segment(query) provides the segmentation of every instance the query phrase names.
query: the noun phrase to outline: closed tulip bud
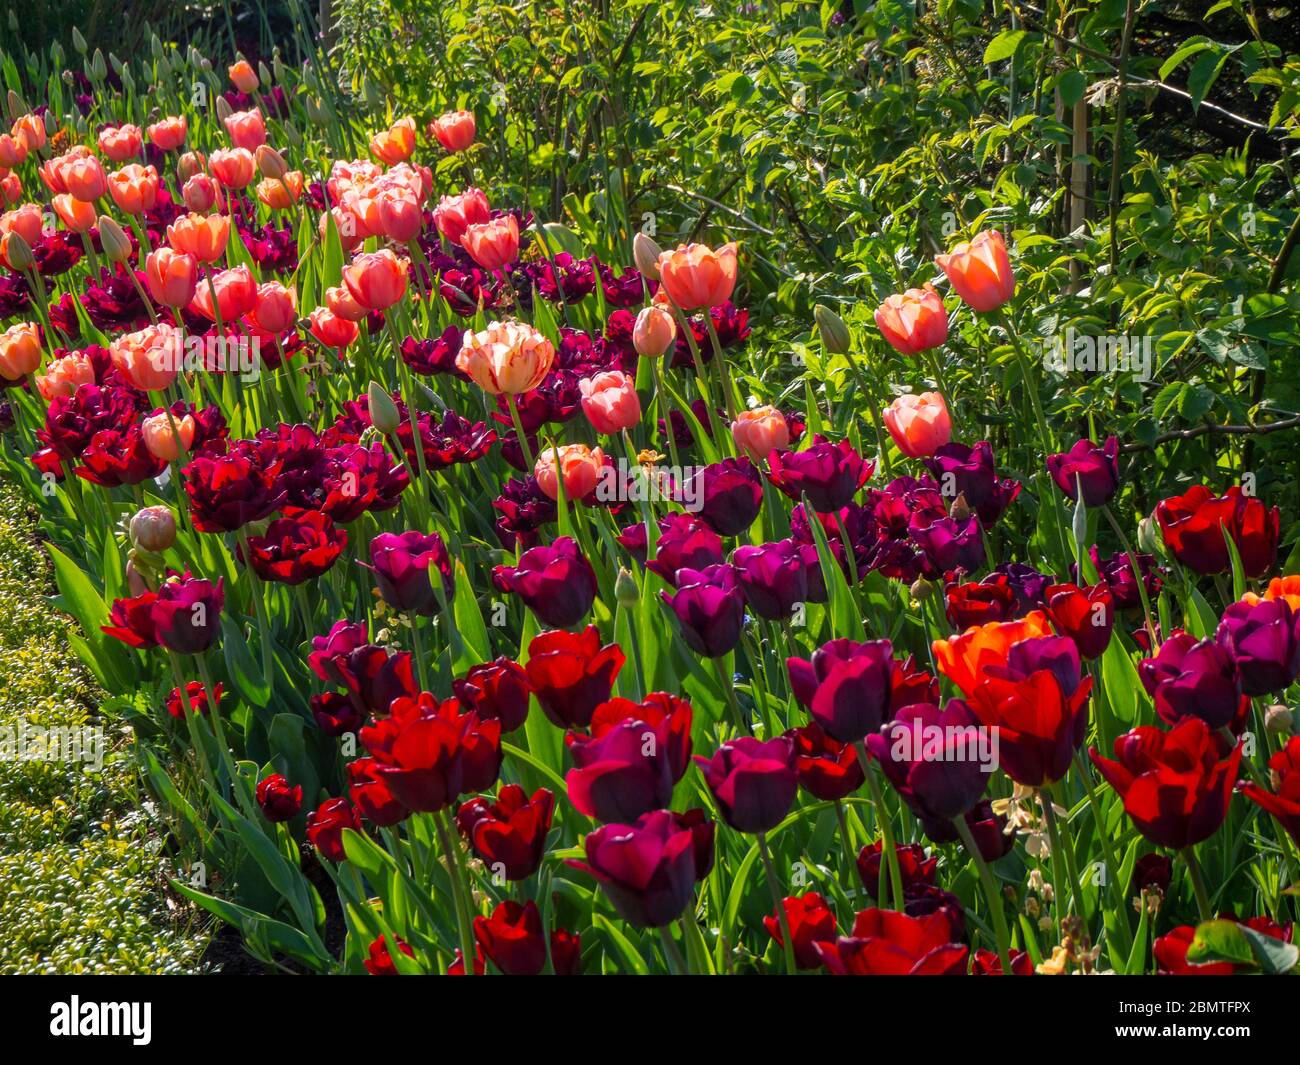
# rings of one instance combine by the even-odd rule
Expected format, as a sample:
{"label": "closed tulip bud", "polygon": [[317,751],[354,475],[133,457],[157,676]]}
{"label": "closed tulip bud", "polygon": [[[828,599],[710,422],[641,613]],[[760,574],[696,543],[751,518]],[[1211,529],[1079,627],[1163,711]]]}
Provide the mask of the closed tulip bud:
{"label": "closed tulip bud", "polygon": [[615,583],[615,599],[618,604],[625,607],[635,606],[640,601],[640,591],[632,574],[626,568],[620,567]]}
{"label": "closed tulip bud", "polygon": [[309,121],[316,125],[323,125],[327,120],[327,116],[319,101],[315,98],[311,96],[307,96],[304,101],[305,108]]}
{"label": "closed tulip bud", "polygon": [[174,515],[167,506],[151,506],[140,509],[132,516],[129,526],[130,536],[133,544],[137,549],[153,553],[160,553],[168,549],[175,543],[177,531]]}
{"label": "closed tulip bud", "polygon": [[273,80],[271,74],[264,61],[259,61],[258,68],[258,78],[261,83],[269,83]]}
{"label": "closed tulip bud", "polygon": [[78,28],[74,26],[71,32],[71,37],[74,47],[79,54],[85,55],[88,49],[88,43]]}
{"label": "closed tulip bud", "polygon": [[840,316],[822,304],[817,304],[814,309],[814,318],[826,352],[833,354],[847,354],[851,348],[851,338],[847,325]]}
{"label": "closed tulip bud", "polygon": [[20,271],[30,271],[34,266],[35,260],[30,244],[21,234],[14,229],[4,235],[3,250],[2,256],[8,263],[11,268]]}
{"label": "closed tulip bud", "polygon": [[1267,708],[1265,712],[1265,727],[1268,732],[1284,734],[1291,732],[1293,725],[1293,718],[1292,711],[1284,705],[1276,704]]}
{"label": "closed tulip bud", "polygon": [[131,242],[119,224],[110,217],[101,215],[99,221],[99,232],[105,256],[111,261],[121,263],[127,262],[131,256],[133,250]]}
{"label": "closed tulip bud", "polygon": [[224,96],[218,96],[216,102],[216,108],[218,119],[224,124],[226,120],[234,113],[234,109]]}
{"label": "closed tulip bud", "polygon": [[662,251],[659,245],[650,237],[644,233],[636,233],[633,242],[633,258],[638,271],[645,276],[657,281],[660,277],[658,262]]}
{"label": "closed tulip bud", "polygon": [[103,81],[107,75],[107,66],[101,50],[96,49],[92,57],[90,65],[90,76],[93,81]]}
{"label": "closed tulip bud", "polygon": [[911,586],[909,590],[912,598],[918,601],[923,601],[931,596],[936,592],[938,585],[924,578],[918,578]]}
{"label": "closed tulip bud", "polygon": [[1148,516],[1139,521],[1137,537],[1137,546],[1139,551],[1149,554],[1155,554],[1158,549],[1158,539],[1156,533],[1156,524],[1152,517]]}
{"label": "closed tulip bud", "polygon": [[963,522],[970,518],[972,511],[963,492],[958,494],[954,499],[949,509],[949,517],[958,522]]}
{"label": "closed tulip bud", "polygon": [[658,357],[663,355],[676,338],[677,329],[673,314],[660,304],[641,309],[636,319],[633,330],[633,344],[638,354],[644,357]]}
{"label": "closed tulip bud", "polygon": [[259,170],[264,177],[272,179],[282,179],[288,171],[288,166],[281,153],[267,144],[262,144],[255,150],[255,160]]}
{"label": "closed tulip bud", "polygon": [[390,395],[379,383],[372,380],[368,386],[367,395],[368,412],[375,428],[385,435],[395,433],[400,423],[400,414]]}
{"label": "closed tulip bud", "polygon": [[179,159],[177,165],[177,173],[179,181],[183,185],[196,175],[205,172],[206,163],[202,153],[190,151],[183,154]]}

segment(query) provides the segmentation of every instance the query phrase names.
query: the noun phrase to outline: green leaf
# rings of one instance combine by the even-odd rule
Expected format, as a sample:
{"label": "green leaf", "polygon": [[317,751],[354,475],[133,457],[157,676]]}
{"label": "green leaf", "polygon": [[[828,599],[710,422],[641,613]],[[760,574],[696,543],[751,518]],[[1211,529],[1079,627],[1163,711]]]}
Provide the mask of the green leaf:
{"label": "green leaf", "polygon": [[1027,31],[1020,29],[1015,30],[1004,30],[991,40],[987,46],[983,58],[983,63],[987,65],[1013,57],[1027,36]]}

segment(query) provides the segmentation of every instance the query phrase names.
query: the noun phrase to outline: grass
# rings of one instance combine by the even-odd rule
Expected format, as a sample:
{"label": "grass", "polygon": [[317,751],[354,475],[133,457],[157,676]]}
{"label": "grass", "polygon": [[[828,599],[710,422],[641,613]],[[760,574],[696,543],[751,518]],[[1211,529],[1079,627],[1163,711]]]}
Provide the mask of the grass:
{"label": "grass", "polygon": [[20,730],[104,726],[103,766],[98,772],[76,761],[0,758],[0,973],[184,973],[204,970],[202,956],[209,938],[204,923],[166,894],[162,839],[138,790],[130,755],[131,731],[96,717],[99,693],[66,644],[66,621],[40,592],[50,586],[48,565],[34,538],[34,529],[16,491],[0,481],[0,736],[12,737]]}

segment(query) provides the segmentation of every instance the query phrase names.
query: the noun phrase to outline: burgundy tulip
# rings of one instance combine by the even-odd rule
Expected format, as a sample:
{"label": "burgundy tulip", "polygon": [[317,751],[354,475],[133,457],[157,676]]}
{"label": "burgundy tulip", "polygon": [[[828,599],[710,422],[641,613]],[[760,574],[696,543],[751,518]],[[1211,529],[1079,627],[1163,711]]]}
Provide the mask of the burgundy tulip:
{"label": "burgundy tulip", "polygon": [[793,743],[783,735],[765,742],[750,736],[740,736],[722,744],[711,758],[695,756],[724,821],[740,832],[757,833],[770,831],[785,818],[795,800],[798,781]]}

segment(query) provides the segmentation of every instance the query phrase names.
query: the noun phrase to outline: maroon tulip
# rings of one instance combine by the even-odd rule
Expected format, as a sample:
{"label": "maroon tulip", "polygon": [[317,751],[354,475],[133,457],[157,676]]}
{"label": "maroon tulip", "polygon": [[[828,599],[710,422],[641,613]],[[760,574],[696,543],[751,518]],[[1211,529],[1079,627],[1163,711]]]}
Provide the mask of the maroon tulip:
{"label": "maroon tulip", "polygon": [[[934,886],[939,857],[926,857],[924,850],[919,844],[896,845],[895,848],[905,895],[915,889]],[[874,899],[879,884],[882,867],[883,841],[877,841],[861,848],[856,860],[856,866],[865,889]]]}
{"label": "maroon tulip", "polygon": [[799,501],[806,497],[813,508],[820,513],[831,513],[848,504],[874,471],[874,465],[861,457],[846,439],[832,445],[824,436],[816,435],[809,447],[801,451],[776,450],[768,457],[771,482],[790,498]]}
{"label": "maroon tulip", "polygon": [[599,632],[593,624],[577,635],[559,630],[542,633],[530,642],[528,660],[525,667],[528,680],[545,714],[552,723],[562,728],[582,728],[590,724],[595,708],[609,699],[614,682],[626,659],[622,649],[615,644],[602,646]]}
{"label": "maroon tulip", "polygon": [[147,649],[159,646],[152,611],[158,593],[146,591],[137,596],[114,600],[110,611],[109,624],[101,627],[101,631],[137,649]]}
{"label": "maroon tulip", "polygon": [[485,797],[474,798],[461,805],[456,816],[458,826],[477,856],[485,863],[491,875],[514,881],[525,879],[537,870],[543,857],[547,835],[552,823],[554,800],[553,792],[541,787],[529,798],[518,784],[506,784],[500,788],[495,801]]}
{"label": "maroon tulip", "polygon": [[[367,957],[363,960],[363,964],[369,974],[379,976],[395,976],[400,975],[395,962],[386,941],[385,937],[382,933],[370,945],[367,951]],[[414,958],[414,949],[399,937],[396,941],[395,947],[402,954]]]}
{"label": "maroon tulip", "polygon": [[881,730],[866,737],[866,747],[909,808],[927,825],[948,822],[970,810],[984,793],[990,775],[978,756],[982,742],[977,719],[966,702],[953,698],[943,709],[931,704],[918,704],[901,709]]}
{"label": "maroon tulip", "polygon": [[[192,681],[185,684],[185,694],[183,700],[179,688],[173,688],[166,699],[166,708],[170,716],[182,720],[187,713],[206,716],[210,710],[208,690],[201,681]],[[220,706],[224,687],[218,682],[211,693],[218,707]]]}
{"label": "maroon tulip", "polygon": [[286,778],[280,774],[272,774],[259,781],[255,791],[256,800],[265,818],[273,823],[291,820],[299,813],[302,803],[302,788],[298,785],[290,786]]}
{"label": "maroon tulip", "polygon": [[238,557],[249,564],[262,580],[294,585],[317,578],[330,569],[340,556],[349,541],[346,531],[337,528],[332,520],[320,511],[286,508],[282,517],[271,522],[262,536],[248,536],[249,556],[246,560],[242,544],[238,549]]}
{"label": "maroon tulip", "polygon": [[575,541],[570,537],[559,537],[551,545],[534,547],[524,553],[517,566],[496,566],[493,571],[493,585],[501,591],[518,595],[541,622],[554,628],[566,628],[577,624],[590,611],[597,589],[595,574],[589,562],[583,558]]}
{"label": "maroon tulip", "polygon": [[306,821],[306,837],[318,854],[337,864],[347,859],[343,841],[343,830],[348,829],[361,832],[361,824],[356,809],[344,798],[333,798],[325,801],[314,811],[308,814]]}
{"label": "maroon tulip", "polygon": [[963,497],[967,505],[978,514],[981,524],[987,527],[993,526],[1004,511],[1018,496],[1021,489],[1020,482],[997,478],[991,444],[987,441],[980,441],[973,447],[955,441],[939,447],[933,456],[923,461],[938,484],[938,490],[945,501],[953,501],[959,496]]}
{"label": "maroon tulip", "polygon": [[482,720],[500,720],[503,734],[513,732],[524,724],[529,710],[531,689],[525,668],[512,660],[500,656],[494,661],[473,666],[465,676],[452,682],[453,693],[467,709],[474,710]]}
{"label": "maroon tulip", "polygon": [[947,616],[958,633],[973,626],[1009,620],[1017,615],[1016,596],[1009,576],[1005,574],[993,574],[978,583],[949,583],[945,590]]}
{"label": "maroon tulip", "polygon": [[1087,439],[1081,439],[1065,453],[1049,455],[1046,461],[1047,469],[1059,489],[1072,501],[1077,501],[1080,483],[1082,485],[1084,505],[1091,507],[1101,507],[1113,497],[1119,486],[1118,455],[1119,448],[1117,438],[1111,435],[1101,447]]}
{"label": "maroon tulip", "polygon": [[1219,634],[1226,637],[1241,680],[1243,692],[1248,696],[1259,696],[1283,691],[1300,676],[1300,618],[1285,599],[1233,602],[1225,611],[1218,630]]}
{"label": "maroon tulip", "polygon": [[236,532],[248,523],[266,518],[283,504],[286,492],[277,483],[277,468],[265,466],[242,454],[231,454],[227,456],[194,458],[181,472],[196,531],[212,533]]}
{"label": "maroon tulip", "polygon": [[805,563],[801,545],[789,538],[778,542],[759,545],[742,545],[733,552],[732,562],[740,588],[752,612],[760,617],[771,620],[788,620],[797,607],[808,601],[808,567]]}
{"label": "maroon tulip", "polygon": [[1198,641],[1183,630],[1175,630],[1164,642],[1155,656],[1138,663],[1138,673],[1144,687],[1153,698],[1157,713],[1164,722],[1174,725],[1188,717],[1198,717],[1215,730],[1228,726],[1243,712],[1242,682],[1234,659],[1232,645],[1226,630],[1221,629],[1217,636]]}
{"label": "maroon tulip", "polygon": [[349,696],[334,691],[311,695],[309,702],[312,715],[322,733],[328,736],[337,737],[356,732],[364,722],[365,716]]}
{"label": "maroon tulip", "polygon": [[682,494],[683,499],[698,499],[698,517],[722,536],[738,536],[751,526],[760,512],[763,498],[762,480],[758,470],[748,458],[725,458],[720,462],[700,468]]}
{"label": "maroon tulip", "polygon": [[205,579],[194,578],[188,572],[163,582],[150,609],[150,616],[157,643],[180,654],[201,654],[215,642],[220,630],[220,618],[224,603],[223,579],[219,579],[215,585]]}
{"label": "maroon tulip", "polygon": [[550,948],[552,968],[556,975],[579,975],[581,971],[581,935],[561,928],[554,928],[550,935]]}
{"label": "maroon tulip", "polygon": [[1258,498],[1245,495],[1239,486],[1232,486],[1223,497],[1215,497],[1206,486],[1197,485],[1181,496],[1170,497],[1158,503],[1154,512],[1166,545],[1179,562],[1199,574],[1221,573],[1228,569],[1230,560],[1224,533],[1231,537],[1241,558],[1246,577],[1258,577],[1271,567],[1276,559],[1280,517],[1278,508],[1268,509]]}
{"label": "maroon tulip", "polygon": [[380,763],[375,758],[361,758],[348,763],[349,797],[365,819],[380,827],[395,825],[410,816],[411,811],[396,799],[390,790],[387,783],[379,774]]}
{"label": "maroon tulip", "polygon": [[505,900],[497,905],[490,917],[476,916],[473,923],[475,939],[485,955],[505,975],[533,976],[541,972],[547,961],[547,942],[543,931],[540,913],[534,901],[529,900],[522,905],[514,900]]}
{"label": "maroon tulip", "polygon": [[695,756],[724,820],[738,831],[752,833],[767,832],[781,822],[794,802],[798,783],[793,742],[781,735],[765,743],[751,736],[741,736],[722,744],[711,758]]}
{"label": "maroon tulip", "polygon": [[1100,657],[1110,642],[1115,616],[1113,600],[1107,585],[1101,583],[1085,588],[1071,584],[1051,584],[1044,592],[1048,614],[1057,632],[1071,638],[1078,648],[1081,657],[1088,660]]}
{"label": "maroon tulip", "polygon": [[864,782],[864,775],[854,747],[850,744],[843,743],[831,738],[814,722],[799,728],[789,729],[784,735],[794,743],[799,784],[814,797],[824,801],[837,801],[856,791]]}
{"label": "maroon tulip", "polygon": [[[981,949],[974,952],[971,958],[971,975],[1004,975],[1000,955],[994,950]],[[1013,976],[1028,976],[1034,974],[1034,966],[1031,956],[1025,951],[1010,949],[1009,954]]]}
{"label": "maroon tulip", "polygon": [[831,736],[844,743],[857,742],[880,728],[889,706],[893,671],[892,646],[889,640],[857,642],[842,638],[823,644],[809,660],[793,657],[786,660],[793,693],[815,722]]}
{"label": "maroon tulip", "polygon": [[661,597],[678,619],[683,640],[697,654],[714,658],[721,657],[735,648],[739,641],[744,619],[744,597],[738,586],[734,567],[724,564],[711,566],[701,572],[687,568],[676,571],[677,589],[675,593],[661,592]]}
{"label": "maroon tulip", "polygon": [[[786,897],[781,901],[790,929],[796,966],[801,969],[816,969],[822,965],[822,959],[816,947],[818,943],[833,942],[837,934],[836,916],[823,896],[815,892],[809,892],[801,896]],[[784,941],[779,914],[774,913],[763,918],[764,926],[777,945],[784,948]]]}
{"label": "maroon tulip", "polygon": [[451,562],[441,537],[436,533],[424,534],[417,531],[408,531],[400,534],[380,533],[370,543],[371,566],[381,595],[387,604],[397,610],[429,615],[436,614],[440,609],[441,601],[432,583],[431,570],[437,570],[443,598],[449,602],[454,594],[453,572]]}
{"label": "maroon tulip", "polygon": [[851,936],[841,936],[832,943],[817,944],[818,953],[833,975],[964,975],[967,969],[968,951],[966,947],[953,941],[954,935],[948,918],[942,914],[914,917],[897,912],[872,908],[862,911],[857,915]]}
{"label": "maroon tulip", "polygon": [[134,485],[161,475],[166,468],[166,462],[154,456],[145,443],[141,428],[137,423],[123,427],[101,430],[92,437],[81,456],[82,464],[74,470],[76,475],[91,483],[110,488],[126,485]]}
{"label": "maroon tulip", "polygon": [[699,519],[689,514],[673,513],[657,521],[657,537],[654,559],[647,561],[648,549],[646,528],[643,522],[624,529],[617,539],[621,546],[670,585],[675,585],[677,570],[685,568],[694,570],[721,563],[724,556],[721,538],[718,534]]}

